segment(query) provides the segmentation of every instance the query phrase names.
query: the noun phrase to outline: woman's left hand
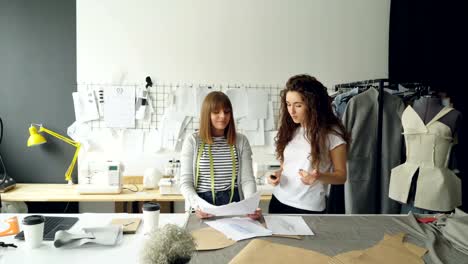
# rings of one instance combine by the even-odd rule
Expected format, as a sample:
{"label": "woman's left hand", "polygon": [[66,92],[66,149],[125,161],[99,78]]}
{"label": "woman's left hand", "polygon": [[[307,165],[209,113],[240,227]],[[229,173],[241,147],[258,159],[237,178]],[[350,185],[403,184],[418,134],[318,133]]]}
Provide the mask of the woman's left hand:
{"label": "woman's left hand", "polygon": [[301,169],[299,172],[300,178],[301,176],[301,181],[306,185],[313,185],[320,177],[320,173],[319,171],[315,169],[310,173],[306,171]]}
{"label": "woman's left hand", "polygon": [[259,208],[257,208],[253,214],[247,214],[248,217],[253,220],[259,220],[262,216],[262,210]]}

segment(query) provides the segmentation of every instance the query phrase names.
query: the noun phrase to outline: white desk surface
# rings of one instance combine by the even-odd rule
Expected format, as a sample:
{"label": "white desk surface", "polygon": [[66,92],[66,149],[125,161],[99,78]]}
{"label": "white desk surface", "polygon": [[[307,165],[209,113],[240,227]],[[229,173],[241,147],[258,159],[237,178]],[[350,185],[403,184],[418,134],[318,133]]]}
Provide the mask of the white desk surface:
{"label": "white desk surface", "polygon": [[[88,244],[79,248],[69,249],[55,248],[52,241],[44,241],[42,246],[36,249],[28,249],[23,241],[15,239],[14,236],[0,237],[0,241],[7,243],[14,243],[19,248],[0,248],[0,264],[24,263],[43,264],[64,263],[68,264],[103,263],[124,263],[128,264],[135,263],[139,263],[140,251],[146,238],[143,233],[142,222],[136,234],[125,234],[122,241],[117,245],[113,247]],[[75,216],[79,217],[79,221],[69,230],[73,232],[79,230],[83,227],[95,227],[108,225],[113,218],[130,218],[139,217],[143,218],[141,214],[109,214],[86,213],[82,214],[62,214],[56,216]],[[159,226],[171,223],[183,226],[186,221],[186,214],[160,214]],[[0,221],[16,215],[20,224],[20,230],[22,219],[29,214],[0,214]],[[53,216],[55,214],[43,214]]]}

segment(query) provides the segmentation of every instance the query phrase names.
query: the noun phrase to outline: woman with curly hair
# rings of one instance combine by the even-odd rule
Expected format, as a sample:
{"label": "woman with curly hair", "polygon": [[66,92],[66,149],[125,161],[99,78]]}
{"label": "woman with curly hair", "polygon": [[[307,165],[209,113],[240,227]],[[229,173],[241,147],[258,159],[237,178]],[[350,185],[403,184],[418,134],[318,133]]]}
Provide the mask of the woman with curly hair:
{"label": "woman with curly hair", "polygon": [[269,206],[269,213],[290,214],[311,214],[324,213],[326,208],[326,196],[328,189],[328,184],[344,184],[346,180],[347,143],[349,142],[349,136],[339,118],[335,116],[332,110],[331,101],[326,88],[314,77],[307,75],[297,75],[290,78],[281,94],[280,123],[278,133],[275,139],[276,143],[276,155],[281,163],[281,169],[268,178],[269,183],[275,186],[272,199]]}

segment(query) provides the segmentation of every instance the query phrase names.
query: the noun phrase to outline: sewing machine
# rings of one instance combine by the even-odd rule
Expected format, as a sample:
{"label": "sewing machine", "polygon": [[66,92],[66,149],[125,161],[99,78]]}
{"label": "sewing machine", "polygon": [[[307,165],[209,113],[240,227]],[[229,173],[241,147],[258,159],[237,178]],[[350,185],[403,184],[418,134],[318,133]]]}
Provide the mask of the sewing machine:
{"label": "sewing machine", "polygon": [[84,182],[79,182],[79,183],[76,189],[78,193],[83,194],[101,194],[120,193],[122,190],[122,175],[123,167],[120,162],[116,161],[97,161],[95,162],[90,162],[88,165],[88,173]]}

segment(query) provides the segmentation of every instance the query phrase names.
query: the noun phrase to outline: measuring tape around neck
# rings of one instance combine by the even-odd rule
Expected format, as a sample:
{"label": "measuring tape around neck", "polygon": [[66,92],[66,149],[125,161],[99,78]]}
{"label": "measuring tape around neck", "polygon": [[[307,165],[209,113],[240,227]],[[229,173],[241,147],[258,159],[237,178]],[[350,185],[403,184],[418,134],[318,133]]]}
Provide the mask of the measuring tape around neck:
{"label": "measuring tape around neck", "polygon": [[[229,203],[231,203],[233,198],[236,174],[236,168],[237,164],[236,159],[234,155],[234,149],[233,145],[229,145],[232,162],[232,172],[231,187],[231,191]],[[211,151],[211,144],[208,144],[208,151],[210,166],[211,189],[213,202],[213,205],[215,205],[215,201],[214,178],[214,168],[213,157]],[[200,170],[200,162],[203,150],[204,150],[205,144],[206,143],[202,142],[198,150],[197,160],[196,165],[196,169],[195,190],[197,187],[199,178]]]}

